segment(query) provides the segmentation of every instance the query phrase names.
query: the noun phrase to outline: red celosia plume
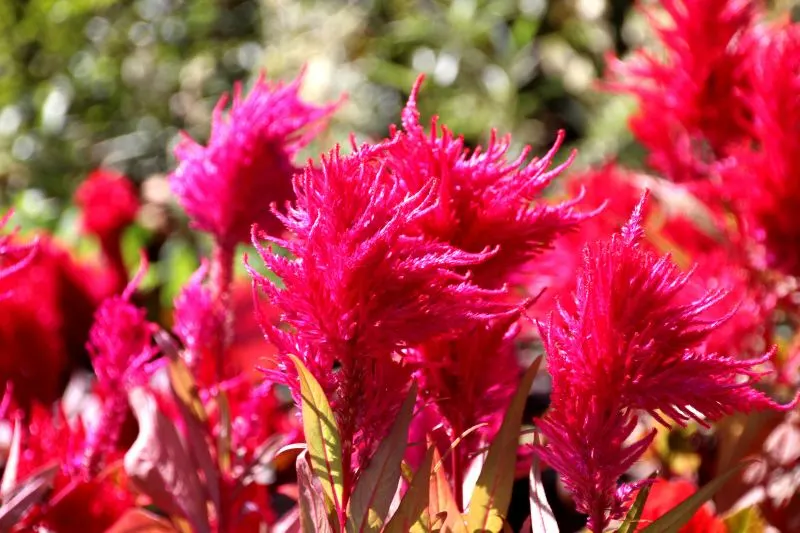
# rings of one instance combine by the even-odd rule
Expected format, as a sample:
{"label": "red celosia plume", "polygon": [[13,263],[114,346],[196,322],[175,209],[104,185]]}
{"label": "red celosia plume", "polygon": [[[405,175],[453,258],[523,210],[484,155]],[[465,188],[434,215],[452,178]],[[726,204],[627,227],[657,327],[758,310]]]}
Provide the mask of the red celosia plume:
{"label": "red celosia plume", "polygon": [[210,140],[205,148],[186,136],[174,151],[181,164],[170,176],[172,189],[196,228],[210,233],[226,248],[248,240],[252,223],[257,223],[262,230],[273,234],[282,230],[270,207],[274,202],[282,209],[287,201],[293,199],[291,176],[297,170],[291,161],[297,152],[317,134],[337,105],[315,106],[302,101],[299,92],[303,74],[289,84],[273,83],[260,76],[248,95],[242,99],[240,86],[236,88],[231,109],[227,114],[223,111],[228,100],[223,96],[214,111]]}
{"label": "red celosia plume", "polygon": [[275,241],[294,256],[278,255],[259,242],[266,235],[256,232],[253,240],[268,268],[282,280],[282,287],[251,269],[255,282],[281,311],[289,331],[264,323],[268,335],[281,351],[277,370],[269,372],[271,378],[288,384],[299,398],[296,373],[286,354],[298,354],[329,394],[346,446],[356,446],[354,460],[357,465],[383,436],[408,387],[410,372],[397,356],[395,351],[436,338],[452,337],[475,324],[511,312],[501,298],[503,292],[478,288],[470,282],[469,276],[455,272],[489,258],[492,252],[469,253],[418,235],[414,224],[436,208],[434,180],[417,192],[405,193],[396,175],[384,168],[386,145],[364,145],[345,157],[337,149],[323,157],[319,168],[309,166],[294,178],[297,203],[281,218],[296,238],[290,241]]}
{"label": "red celosia plume", "polygon": [[600,532],[611,518],[618,518],[624,511],[629,488],[617,488],[617,480],[645,450],[653,434],[625,447],[624,443],[635,429],[637,411],[646,411],[666,425],[666,417],[681,425],[692,419],[704,425],[732,412],[762,409],[786,409],[752,387],[763,373],[755,369],[771,356],[749,360],[739,360],[706,350],[704,343],[709,334],[729,317],[709,321],[703,314],[723,297],[723,291],[711,291],[687,303],[679,298],[692,273],[682,273],[668,256],[660,256],[641,247],[643,197],[628,223],[610,241],[593,243],[585,248],[573,302],[567,302],[541,329],[553,382],[551,411],[537,423],[550,443],[538,449],[541,456],[559,471],[573,494],[579,510],[589,515],[590,528]]}
{"label": "red celosia plume", "polygon": [[668,0],[660,4],[672,20],[663,24],[656,23],[656,12],[647,12],[664,49],[664,55],[641,50],[625,63],[612,58],[609,64],[611,79],[607,86],[611,90],[629,93],[637,97],[641,108],[631,121],[631,129],[636,137],[649,151],[648,159],[651,165],[673,181],[687,181],[708,177],[709,165],[726,155],[732,145],[747,137],[749,126],[745,94],[749,83],[746,65],[757,2],[746,0]]}
{"label": "red celosia plume", "polygon": [[441,241],[468,252],[479,253],[487,248],[497,248],[496,254],[477,265],[469,267],[478,285],[499,287],[515,272],[543,250],[549,248],[558,235],[573,229],[587,216],[573,209],[575,201],[552,205],[541,198],[542,191],[570,164],[575,154],[571,154],[564,163],[551,167],[565,135],[561,132],[552,148],[543,157],[524,162],[532,149],[526,146],[516,159],[508,160],[511,136],[499,137],[493,129],[488,145],[471,151],[465,146],[464,139],[442,126],[440,134],[436,116],[432,119],[430,134],[421,125],[416,103],[424,77],[419,76],[402,115],[403,131],[392,129],[393,142],[388,145],[387,167],[396,175],[405,189],[414,193],[428,186],[432,178],[437,180],[436,194],[437,204],[415,222],[421,234],[428,238]]}

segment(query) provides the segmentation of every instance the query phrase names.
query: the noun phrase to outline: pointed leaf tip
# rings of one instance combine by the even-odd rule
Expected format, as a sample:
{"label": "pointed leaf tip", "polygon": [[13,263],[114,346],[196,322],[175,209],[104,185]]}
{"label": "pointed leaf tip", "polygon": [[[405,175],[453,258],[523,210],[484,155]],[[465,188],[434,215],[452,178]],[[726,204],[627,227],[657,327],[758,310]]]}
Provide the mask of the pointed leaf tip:
{"label": "pointed leaf tip", "polygon": [[334,505],[338,512],[342,511],[343,493],[343,483],[342,448],[339,430],[329,403],[321,386],[300,359],[293,355],[289,355],[297,370],[301,389],[303,427],[308,447],[312,471],[319,479],[325,494]]}
{"label": "pointed leaf tip", "polygon": [[389,433],[381,442],[367,468],[360,476],[349,502],[346,532],[379,532],[386,518],[401,475],[401,465],[408,441],[408,431],[413,414],[417,393],[417,385],[414,381],[397,415],[396,420]]}
{"label": "pointed leaf tip", "polygon": [[467,530],[474,531],[498,533],[502,531],[506,513],[510,503],[516,460],[516,450],[518,446],[523,412],[527,397],[543,357],[538,357],[525,372],[513,397],[500,428],[491,445],[471,499],[467,516]]}

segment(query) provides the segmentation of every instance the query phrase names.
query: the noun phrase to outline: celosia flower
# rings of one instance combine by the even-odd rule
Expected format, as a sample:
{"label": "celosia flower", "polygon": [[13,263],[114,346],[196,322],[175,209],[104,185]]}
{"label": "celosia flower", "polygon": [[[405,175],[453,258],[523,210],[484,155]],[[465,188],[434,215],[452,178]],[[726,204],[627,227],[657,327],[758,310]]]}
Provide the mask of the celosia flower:
{"label": "celosia flower", "polygon": [[[492,441],[519,381],[520,367],[517,361],[514,339],[520,329],[517,323],[519,312],[500,319],[479,325],[451,340],[437,340],[426,343],[411,351],[410,356],[421,368],[414,374],[420,384],[420,401],[434,409],[437,417],[427,417],[436,426],[441,426],[446,434],[447,447],[466,431],[478,425],[483,426],[463,439],[453,453],[459,454],[460,464],[464,468],[476,452]],[[422,435],[433,434],[436,427],[431,426]],[[459,477],[462,472],[450,474]]]}
{"label": "celosia flower", "polygon": [[86,454],[86,468],[92,474],[96,474],[103,455],[109,453],[115,446],[126,417],[129,413],[127,392],[133,386],[144,384],[150,374],[148,365],[157,353],[151,338],[152,328],[145,315],[145,310],[134,305],[130,300],[147,268],[144,257],[139,272],[120,296],[111,297],[103,302],[95,313],[95,322],[90,332],[88,348],[96,374],[99,391],[104,400],[100,421],[89,436]]}
{"label": "celosia flower", "polygon": [[[24,245],[16,244],[12,241],[13,233],[11,234],[0,234],[0,283],[7,284],[3,282],[15,273],[24,268],[31,260],[36,250],[36,245]],[[11,210],[4,215],[0,217],[0,230],[2,230],[12,215]],[[13,286],[0,288],[0,301],[9,295],[13,290]]]}
{"label": "celosia flower", "polygon": [[319,107],[303,102],[299,97],[302,74],[290,84],[272,83],[260,76],[248,96],[242,100],[240,86],[235,89],[232,108],[226,115],[223,111],[228,97],[221,98],[214,111],[210,140],[205,148],[186,136],[174,151],[181,163],[170,177],[171,187],[196,228],[212,234],[221,246],[229,248],[249,239],[251,225],[256,223],[267,233],[278,233],[282,228],[269,207],[274,203],[282,209],[287,201],[293,199],[291,176],[297,170],[291,162],[297,151],[308,143],[325,124],[325,119],[336,109],[336,104]]}
{"label": "celosia flower", "polygon": [[749,128],[747,107],[743,95],[748,89],[748,78],[745,63],[749,48],[749,33],[753,26],[757,3],[747,0],[669,0],[661,3],[671,20],[663,24],[656,23],[656,13],[648,12],[649,19],[665,49],[663,55],[642,50],[625,63],[612,58],[609,64],[612,80],[607,86],[613,90],[633,94],[639,101],[640,109],[629,124],[636,138],[649,150],[648,162],[675,182],[708,177],[708,165],[725,156],[731,145],[747,138]]}
{"label": "celosia flower", "polygon": [[589,515],[589,527],[600,532],[610,519],[623,515],[632,487],[615,485],[618,479],[646,449],[654,434],[624,447],[636,424],[636,411],[646,411],[667,426],[666,416],[681,425],[692,419],[704,425],[732,412],[771,408],[786,409],[752,387],[762,374],[754,369],[771,356],[742,361],[706,350],[704,341],[727,317],[716,320],[703,319],[704,312],[719,302],[725,293],[713,290],[687,303],[680,298],[692,273],[682,273],[668,256],[660,256],[641,247],[643,197],[626,226],[608,242],[597,242],[586,247],[574,299],[541,327],[553,383],[551,411],[538,423],[550,443],[538,449],[541,456],[557,470],[575,497],[578,510]]}
{"label": "celosia flower", "polygon": [[[38,242],[36,253],[32,257],[25,247],[9,255],[13,257],[27,257],[24,271],[0,279],[0,293],[7,294],[0,302],[0,344],[3,354],[0,358],[0,382],[14,382],[14,397],[18,407],[27,409],[34,399],[46,405],[54,402],[60,395],[72,369],[86,359],[85,344],[96,304],[96,297],[90,284],[94,272],[76,263],[69,253],[62,249],[46,236],[42,236]],[[6,249],[18,247],[13,240],[5,244]]]}
{"label": "celosia flower", "polygon": [[208,264],[204,262],[192,276],[174,302],[174,331],[183,343],[185,349],[181,354],[201,385],[210,386],[217,377],[222,379],[222,369],[215,368],[216,363],[223,360],[220,353],[224,348],[225,343],[221,337],[225,318],[224,311],[213,297],[209,288],[202,284],[208,273]]}
{"label": "celosia flower", "polygon": [[75,202],[82,209],[81,219],[83,231],[98,237],[108,275],[108,294],[116,293],[124,289],[127,282],[127,271],[123,260],[120,243],[123,232],[135,219],[139,208],[139,200],[134,186],[125,176],[109,169],[98,169],[90,174],[75,193]]}
{"label": "celosia flower", "polygon": [[139,201],[133,184],[123,175],[113,170],[107,169],[98,169],[91,173],[84,182],[80,185],[75,194],[75,202],[82,210],[82,217],[81,221],[84,231],[97,236],[101,243],[111,240],[118,240],[122,231],[135,220],[139,207]]}
{"label": "celosia flower", "polygon": [[[642,530],[650,523],[658,519],[695,493],[697,489],[691,482],[683,480],[668,481],[663,479],[658,479],[652,484],[642,513],[640,517],[638,531]],[[714,514],[710,504],[706,503],[697,511],[685,525],[680,528],[678,533],[726,533],[728,530],[723,520]]]}
{"label": "celosia flower", "polygon": [[766,247],[766,264],[791,275],[800,275],[800,232],[794,214],[800,198],[800,160],[797,156],[800,151],[800,99],[797,95],[800,90],[800,24],[789,23],[780,26],[764,28],[758,35],[757,45],[750,62],[750,73],[754,89],[748,101],[753,115],[754,146],[741,146],[732,160],[721,166],[722,179],[727,191],[745,224],[745,232]]}
{"label": "celosia flower", "polygon": [[280,350],[278,370],[268,374],[277,381],[287,383],[299,399],[296,371],[285,354],[298,354],[331,398],[346,447],[357,441],[359,454],[369,457],[370,449],[382,437],[408,386],[409,372],[392,354],[401,348],[417,345],[434,338],[453,337],[466,328],[509,312],[508,306],[500,301],[503,292],[478,288],[465,276],[454,272],[490,257],[490,252],[469,253],[415,234],[415,223],[435,208],[434,181],[414,194],[404,194],[396,175],[386,171],[380,159],[385,155],[385,145],[359,147],[350,156],[342,156],[337,149],[322,159],[320,168],[309,166],[294,178],[297,203],[282,219],[296,239],[277,242],[294,255],[293,259],[275,254],[258,241],[266,235],[255,233],[254,240],[264,262],[283,282],[283,288],[251,269],[256,284],[283,313],[282,320],[292,328],[288,332],[265,322],[266,332]]}
{"label": "celosia flower", "polygon": [[12,528],[12,532],[25,532],[42,530],[55,531],[84,531],[88,533],[101,533],[111,527],[125,511],[133,507],[135,500],[125,485],[125,479],[116,472],[107,471],[96,477],[84,478],[81,473],[81,456],[85,443],[84,429],[79,419],[69,422],[60,407],[54,416],[51,410],[37,405],[32,409],[28,424],[23,426],[25,444],[21,451],[17,472],[17,482],[23,484],[42,469],[57,466],[52,489],[44,499],[28,510]]}
{"label": "celosia flower", "polygon": [[554,205],[544,202],[541,193],[571,162],[575,154],[571,154],[564,163],[550,168],[565,135],[561,132],[550,152],[525,164],[531,149],[528,145],[516,159],[507,159],[511,141],[510,136],[499,138],[494,130],[485,149],[479,146],[472,152],[465,147],[464,140],[442,126],[440,135],[436,117],[432,118],[430,134],[421,126],[416,101],[424,76],[419,76],[402,115],[403,132],[393,129],[387,164],[408,191],[415,193],[426,187],[434,177],[437,181],[437,204],[415,223],[423,235],[472,253],[479,253],[487,248],[497,248],[497,253],[480,264],[467,267],[474,273],[476,283],[482,286],[502,286],[511,274],[519,269],[552,243],[558,235],[572,229],[587,216],[573,210],[574,201]]}

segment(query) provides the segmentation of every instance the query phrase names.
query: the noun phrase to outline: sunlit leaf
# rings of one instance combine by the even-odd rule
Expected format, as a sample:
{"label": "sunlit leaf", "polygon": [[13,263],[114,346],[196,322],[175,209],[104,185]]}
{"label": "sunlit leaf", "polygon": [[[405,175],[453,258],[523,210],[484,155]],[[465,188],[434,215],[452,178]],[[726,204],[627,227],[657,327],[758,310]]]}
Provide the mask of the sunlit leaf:
{"label": "sunlit leaf", "polygon": [[752,506],[741,509],[723,519],[728,533],[764,533],[766,524],[757,506]]}
{"label": "sunlit leaf", "polygon": [[502,530],[511,496],[514,479],[516,456],[524,408],[529,392],[541,362],[540,356],[530,366],[523,376],[506,413],[500,429],[490,447],[482,470],[471,498],[467,518],[467,529],[471,532],[487,532],[498,533]]}
{"label": "sunlit leaf", "polygon": [[431,530],[425,527],[423,516],[427,509],[429,501],[430,480],[435,447],[430,447],[422,463],[414,476],[408,489],[395,513],[387,524],[384,533],[405,533],[409,532],[418,533]]}
{"label": "sunlit leaf", "polygon": [[303,426],[313,473],[319,478],[323,489],[326,495],[333,503],[337,511],[341,511],[343,499],[343,482],[342,449],[339,431],[331,408],[322,388],[314,377],[297,357],[289,355],[297,368],[301,389]]}

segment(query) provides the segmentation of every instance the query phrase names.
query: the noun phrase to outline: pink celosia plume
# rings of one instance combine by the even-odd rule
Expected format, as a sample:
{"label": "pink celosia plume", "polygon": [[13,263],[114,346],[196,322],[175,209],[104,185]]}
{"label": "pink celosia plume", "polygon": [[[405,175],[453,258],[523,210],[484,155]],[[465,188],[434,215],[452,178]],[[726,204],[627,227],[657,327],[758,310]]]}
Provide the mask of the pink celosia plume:
{"label": "pink celosia plume", "polygon": [[86,469],[93,475],[101,465],[103,455],[109,453],[116,445],[126,417],[129,413],[127,392],[131,387],[144,384],[150,376],[149,364],[158,352],[152,341],[152,326],[146,319],[146,312],[132,303],[131,299],[148,266],[143,255],[142,264],[138,273],[121,295],[106,299],[97,310],[87,346],[97,378],[98,392],[104,398],[100,419],[89,437],[86,452]]}
{"label": "pink celosia plume", "polygon": [[503,291],[481,289],[470,282],[469,276],[455,272],[491,257],[492,251],[466,252],[416,234],[415,223],[436,208],[434,180],[417,192],[406,194],[395,174],[388,172],[383,163],[387,145],[364,145],[345,157],[337,149],[322,158],[320,168],[309,166],[294,178],[297,203],[281,218],[295,237],[290,241],[274,241],[288,250],[293,256],[278,255],[260,242],[268,235],[254,232],[254,241],[266,266],[283,281],[280,285],[250,269],[256,284],[282,312],[281,320],[291,328],[286,330],[264,322],[266,332],[280,353],[277,370],[269,373],[271,378],[288,384],[299,398],[296,373],[286,354],[298,354],[325,389],[336,413],[346,447],[356,445],[355,463],[369,457],[370,450],[381,439],[409,384],[410,371],[395,352],[435,338],[455,337],[459,332],[493,317],[504,316],[512,310],[502,301]]}
{"label": "pink celosia plume", "polygon": [[302,74],[287,85],[269,82],[262,73],[247,96],[243,98],[239,85],[234,92],[232,107],[228,113],[223,112],[228,99],[223,96],[214,111],[210,140],[205,148],[186,135],[175,151],[180,164],[170,177],[171,187],[196,228],[211,233],[222,246],[229,247],[249,240],[251,224],[257,223],[262,230],[272,234],[283,229],[269,207],[275,202],[282,210],[287,201],[294,197],[290,178],[296,169],[292,161],[297,152],[318,133],[338,104],[319,107],[302,101],[299,96]]}
{"label": "pink celosia plume", "polygon": [[541,457],[557,469],[576,499],[578,509],[589,516],[590,529],[601,532],[609,520],[624,514],[629,487],[617,488],[617,480],[645,450],[653,433],[626,447],[624,443],[634,430],[638,411],[646,411],[664,424],[685,424],[689,419],[705,424],[732,412],[762,409],[787,409],[752,387],[762,374],[756,368],[770,356],[748,360],[739,360],[706,350],[705,339],[730,316],[714,320],[704,318],[706,310],[718,303],[725,293],[712,290],[688,302],[680,298],[692,274],[681,272],[668,256],[660,256],[641,247],[643,197],[628,223],[608,241],[592,243],[585,248],[573,301],[567,303],[541,327],[553,383],[551,411],[538,423],[550,443],[538,449]]}
{"label": "pink celosia plume", "polygon": [[657,23],[655,8],[649,8],[647,14],[664,49],[663,54],[647,51],[639,51],[625,62],[612,58],[609,63],[610,81],[607,86],[611,90],[629,93],[637,97],[641,108],[631,121],[631,129],[636,137],[649,151],[648,160],[653,167],[674,181],[686,181],[708,177],[709,165],[725,156],[731,145],[747,137],[749,120],[745,97],[749,82],[745,65],[758,3],[747,0],[669,0],[660,4],[669,16],[669,22]]}
{"label": "pink celosia plume", "polygon": [[553,205],[542,200],[542,192],[572,161],[575,155],[571,153],[564,163],[553,166],[553,162],[564,137],[563,131],[559,134],[552,148],[542,157],[525,162],[532,149],[528,145],[516,159],[508,159],[511,136],[498,137],[493,129],[487,146],[470,151],[465,145],[464,139],[442,126],[440,132],[436,116],[432,120],[429,134],[421,125],[416,102],[424,77],[417,79],[402,115],[403,130],[392,129],[393,142],[388,147],[387,167],[395,173],[405,189],[414,193],[427,186],[434,177],[437,181],[437,204],[416,222],[421,234],[469,252],[478,253],[487,248],[497,248],[497,253],[480,264],[469,267],[478,285],[499,287],[508,280],[509,275],[521,268],[544,249],[548,248],[558,235],[575,228],[587,215],[573,209],[574,201]]}
{"label": "pink celosia plume", "polygon": [[82,209],[81,222],[84,231],[95,236],[99,240],[107,272],[108,294],[115,293],[123,290],[128,280],[127,270],[122,256],[121,239],[124,231],[135,219],[139,209],[139,200],[135,187],[124,175],[109,169],[98,169],[91,173],[75,192],[75,202]]}

